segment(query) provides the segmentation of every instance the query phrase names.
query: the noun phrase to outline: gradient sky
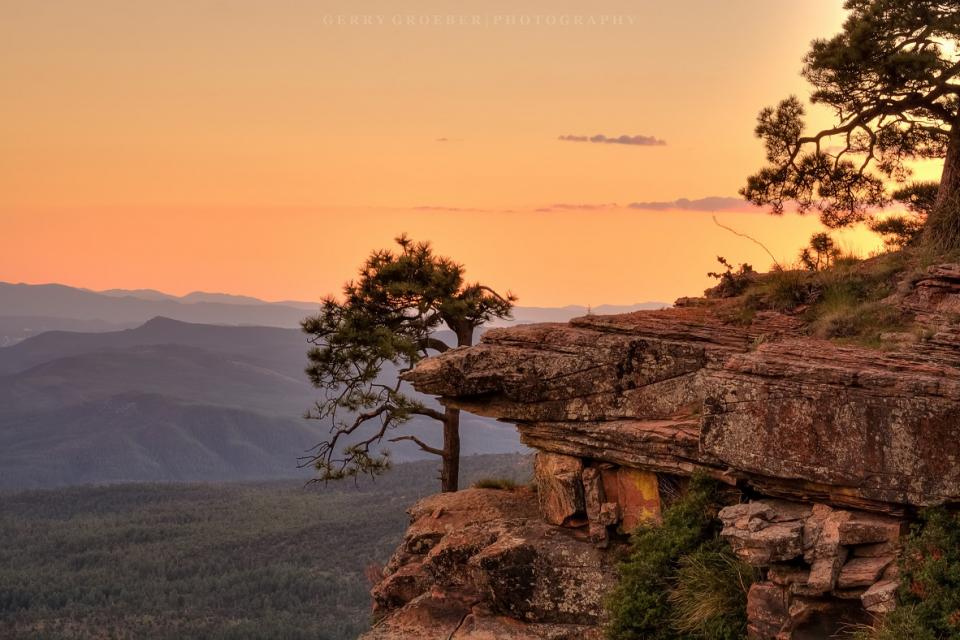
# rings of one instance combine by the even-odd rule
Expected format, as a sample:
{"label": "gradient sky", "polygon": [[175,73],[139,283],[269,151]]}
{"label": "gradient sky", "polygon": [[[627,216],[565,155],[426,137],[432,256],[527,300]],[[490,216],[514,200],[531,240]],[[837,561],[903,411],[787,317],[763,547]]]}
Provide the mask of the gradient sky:
{"label": "gradient sky", "polygon": [[[762,152],[752,133],[757,110],[788,95],[809,93],[798,73],[810,39],[835,33],[843,20],[842,0],[701,0],[465,2],[330,2],[322,0],[7,0],[0,5],[0,281],[60,282],[97,289],[152,287],[180,294],[199,289],[255,295],[269,299],[312,299],[338,289],[370,251],[404,230],[468,265],[469,276],[517,293],[526,305],[626,303],[671,299],[703,290],[717,254],[765,268],[771,264],[762,249],[715,226],[709,211],[627,207],[631,203],[734,196],[748,174],[761,166]],[[790,262],[818,225],[816,219],[733,211],[728,204],[715,213],[720,221],[761,239],[781,261]],[[651,136],[665,145],[562,141],[559,136]],[[878,246],[866,233],[843,233],[842,244],[865,254]]]}

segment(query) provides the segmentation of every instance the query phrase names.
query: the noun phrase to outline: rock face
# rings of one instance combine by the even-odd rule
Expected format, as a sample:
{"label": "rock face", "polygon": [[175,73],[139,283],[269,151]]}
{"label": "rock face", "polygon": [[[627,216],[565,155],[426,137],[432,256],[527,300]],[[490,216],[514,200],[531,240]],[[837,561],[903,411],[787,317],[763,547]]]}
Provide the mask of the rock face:
{"label": "rock face", "polygon": [[869,623],[871,614],[889,612],[897,585],[895,561],[904,524],[896,518],[866,512],[832,508],[823,504],[803,504],[781,500],[760,499],[725,508],[718,514],[724,525],[721,536],[729,541],[736,554],[752,565],[764,570],[766,579],[754,584],[748,595],[749,637],[757,639],[828,637],[853,623]]}
{"label": "rock face", "polygon": [[596,548],[582,530],[553,526],[541,519],[536,495],[526,488],[513,491],[470,489],[450,494],[442,494],[421,500],[410,510],[411,524],[401,545],[384,571],[384,578],[374,589],[375,615],[384,617],[366,636],[366,640],[419,639],[551,638],[557,640],[599,637],[603,595],[615,584],[614,557]]}
{"label": "rock face", "polygon": [[440,396],[443,403],[517,424],[523,441],[537,450],[537,495],[474,492],[430,499],[416,506],[410,533],[375,591],[378,612],[388,614],[370,638],[422,638],[424,619],[437,626],[436,637],[588,637],[599,632],[602,594],[612,584],[615,549],[638,524],[658,522],[662,502],[693,472],[700,470],[742,491],[740,503],[723,510],[723,535],[742,558],[760,569],[761,578],[748,593],[749,636],[756,640],[826,639],[842,625],[858,624],[895,606],[897,554],[906,518],[918,507],[960,501],[960,331],[954,318],[960,307],[960,265],[940,265],[906,283],[887,301],[920,321],[923,332],[887,335],[884,350],[840,345],[806,336],[798,318],[769,312],[756,314],[747,327],[714,302],[608,317],[587,316],[565,324],[530,325],[487,331],[480,344],[427,359],[404,377],[422,392]]}
{"label": "rock face", "polygon": [[[960,368],[948,362],[942,341],[892,352],[845,346],[801,336],[791,318],[771,314],[754,320],[749,329],[725,323],[707,308],[692,307],[605,317],[585,317],[564,325],[534,325],[489,331],[478,346],[451,351],[425,361],[407,376],[417,389],[444,397],[445,401],[473,412],[517,423],[523,442],[540,450],[670,474],[686,475],[699,468],[731,482],[746,482],[767,495],[807,499],[889,513],[902,513],[906,507],[960,501]],[[934,296],[938,305],[951,308],[942,296]]]}

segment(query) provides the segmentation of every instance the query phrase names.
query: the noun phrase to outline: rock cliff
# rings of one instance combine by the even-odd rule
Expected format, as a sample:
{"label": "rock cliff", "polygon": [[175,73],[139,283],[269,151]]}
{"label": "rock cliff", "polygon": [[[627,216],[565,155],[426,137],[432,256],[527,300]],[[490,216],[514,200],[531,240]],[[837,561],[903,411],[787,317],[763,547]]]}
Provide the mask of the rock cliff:
{"label": "rock cliff", "polygon": [[906,283],[886,302],[916,316],[922,332],[886,336],[880,350],[809,338],[798,316],[769,312],[756,314],[749,323],[740,322],[719,303],[702,303],[662,310],[488,331],[478,346],[456,349],[425,361],[406,377],[420,391],[440,396],[445,403],[516,424],[525,443],[537,450],[538,510],[532,494],[473,491],[428,499],[414,507],[410,533],[375,592],[378,611],[386,616],[371,638],[425,637],[409,631],[419,613],[443,600],[453,627],[436,637],[507,637],[506,626],[518,637],[583,637],[602,620],[601,594],[613,582],[613,547],[640,522],[657,520],[662,496],[697,469],[728,483],[739,497],[721,513],[725,537],[739,555],[762,570],[762,579],[749,591],[750,638],[778,640],[827,637],[838,625],[861,622],[894,606],[897,548],[906,523],[918,507],[960,501],[960,347],[954,314],[960,307],[960,265],[940,265]]}

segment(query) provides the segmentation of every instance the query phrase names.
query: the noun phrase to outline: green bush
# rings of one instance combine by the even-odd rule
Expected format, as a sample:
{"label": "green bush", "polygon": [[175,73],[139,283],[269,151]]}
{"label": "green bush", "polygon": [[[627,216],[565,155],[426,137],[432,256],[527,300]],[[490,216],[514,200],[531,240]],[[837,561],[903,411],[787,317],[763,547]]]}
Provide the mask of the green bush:
{"label": "green bush", "polygon": [[722,256],[718,256],[717,261],[725,270],[721,272],[708,272],[707,276],[719,280],[717,285],[704,291],[707,298],[729,298],[741,295],[754,280],[757,275],[752,266],[748,264],[740,264],[738,268],[734,269],[733,265]]}
{"label": "green bush", "polygon": [[715,516],[719,498],[718,483],[704,476],[694,476],[683,496],[664,510],[662,525],[643,525],[632,535],[630,553],[620,567],[620,582],[608,600],[610,619],[606,631],[610,640],[681,640],[699,638],[715,640],[731,640],[744,637],[745,614],[740,606],[715,620],[722,622],[711,635],[705,635],[703,625],[692,631],[677,628],[685,626],[679,619],[687,613],[682,605],[692,591],[703,587],[697,581],[715,582],[712,577],[707,578],[694,567],[698,563],[710,567],[711,572],[716,566],[718,523]]}
{"label": "green bush", "polygon": [[812,274],[806,271],[790,270],[774,270],[763,276],[754,286],[747,290],[744,303],[750,308],[757,310],[791,311],[797,307],[808,303],[816,296],[816,287]]}
{"label": "green bush", "polygon": [[901,557],[901,585],[898,595],[898,607],[882,619],[872,628],[860,630],[855,636],[856,640],[960,640],[960,512],[938,508],[924,513],[920,524],[908,539]]}

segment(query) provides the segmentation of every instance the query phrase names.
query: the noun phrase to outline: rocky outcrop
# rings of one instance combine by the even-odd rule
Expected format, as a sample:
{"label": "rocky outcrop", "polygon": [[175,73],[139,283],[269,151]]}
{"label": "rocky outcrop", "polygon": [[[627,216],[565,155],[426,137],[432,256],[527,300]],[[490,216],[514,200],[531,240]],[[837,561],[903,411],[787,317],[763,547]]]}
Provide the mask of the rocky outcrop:
{"label": "rocky outcrop", "polygon": [[707,309],[697,307],[578,319],[567,325],[537,325],[490,331],[478,346],[455,350],[424,362],[407,377],[419,390],[443,396],[447,402],[471,411],[517,423],[524,442],[540,450],[684,476],[699,468],[730,482],[743,482],[768,495],[807,499],[889,513],[960,499],[960,369],[919,348],[885,351],[841,345],[800,335],[790,318],[769,313],[746,328],[727,323]]}
{"label": "rocky outcrop", "polygon": [[601,551],[589,540],[585,530],[551,526],[540,517],[536,493],[524,488],[513,491],[469,489],[455,493],[442,494],[421,500],[410,510],[411,524],[401,545],[384,571],[384,579],[372,590],[378,622],[365,640],[428,639],[548,638],[556,640],[598,638],[603,598],[615,582],[613,555]]}
{"label": "rocky outcrop", "polygon": [[886,613],[892,607],[897,583],[896,559],[905,524],[897,518],[859,511],[832,508],[823,504],[806,504],[779,500],[761,499],[724,508],[719,514],[724,526],[721,536],[729,541],[737,556],[763,571],[765,579],[753,584],[748,595],[749,633],[752,638],[830,637],[847,625],[870,622],[872,614]]}
{"label": "rocky outcrop", "polygon": [[[581,625],[577,633],[594,633],[600,620],[600,591],[612,582],[612,552],[638,524],[658,521],[661,506],[692,472],[702,471],[729,484],[739,499],[721,513],[724,536],[740,556],[759,569],[761,578],[748,593],[750,637],[756,640],[826,638],[841,625],[858,624],[895,607],[897,553],[905,523],[918,507],[960,501],[960,334],[955,322],[960,303],[960,265],[940,265],[904,283],[886,302],[919,321],[916,331],[885,335],[883,349],[861,348],[807,337],[799,318],[771,312],[757,313],[747,322],[722,301],[690,302],[678,308],[487,331],[480,344],[429,358],[404,377],[420,391],[439,396],[443,403],[517,424],[523,441],[538,451],[536,470],[538,494],[475,527],[430,537],[429,549],[416,546],[416,532],[429,524],[431,506],[417,507],[412,530],[376,593],[379,611],[389,614],[376,632],[404,638],[401,622],[429,609],[448,611],[447,633],[507,638],[506,626],[519,637],[562,637],[567,625]],[[559,552],[576,557],[578,570],[595,591],[580,593],[564,576],[546,573]],[[578,609],[564,616],[545,602],[572,601]],[[506,594],[523,593],[522,602]]]}

